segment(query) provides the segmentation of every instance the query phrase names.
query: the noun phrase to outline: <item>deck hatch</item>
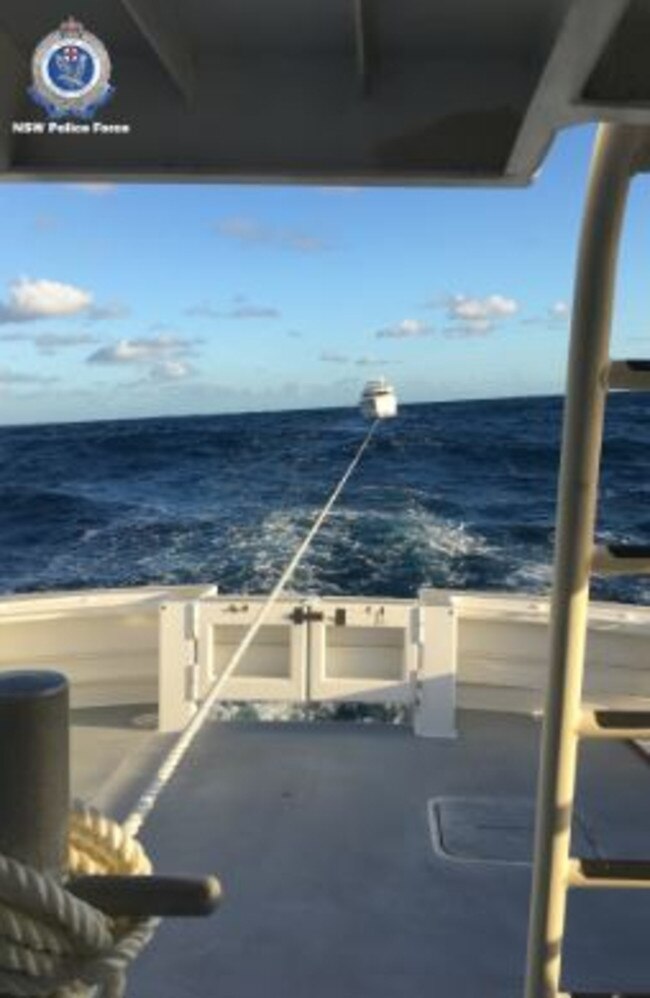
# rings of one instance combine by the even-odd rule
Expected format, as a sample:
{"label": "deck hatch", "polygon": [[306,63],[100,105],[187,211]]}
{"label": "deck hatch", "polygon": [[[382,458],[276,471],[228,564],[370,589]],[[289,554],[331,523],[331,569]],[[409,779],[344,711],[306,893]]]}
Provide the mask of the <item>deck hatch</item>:
{"label": "deck hatch", "polygon": [[[504,864],[529,865],[532,860],[535,807],[533,799],[514,797],[499,798],[481,797],[442,797],[429,800],[429,819],[433,849],[437,856],[458,861],[488,862]],[[574,814],[573,851],[585,857],[598,858],[599,852],[595,838],[582,816]]]}

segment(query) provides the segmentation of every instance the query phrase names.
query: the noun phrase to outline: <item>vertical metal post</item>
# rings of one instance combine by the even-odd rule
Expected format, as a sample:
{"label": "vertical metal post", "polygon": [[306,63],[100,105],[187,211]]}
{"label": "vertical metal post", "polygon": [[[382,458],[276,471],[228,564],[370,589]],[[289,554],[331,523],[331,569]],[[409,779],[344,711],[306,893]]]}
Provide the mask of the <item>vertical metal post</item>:
{"label": "vertical metal post", "polygon": [[69,703],[67,678],[57,672],[19,671],[0,673],[0,852],[44,872],[59,876],[64,872],[67,854],[69,800]]}
{"label": "vertical metal post", "polygon": [[559,488],[550,641],[550,666],[544,719],[538,792],[534,866],[527,957],[526,998],[555,998],[559,995],[562,946],[566,906],[567,874],[577,751],[577,726],[581,700],[588,607],[590,562],[592,554],[612,312],[618,246],[630,178],[635,169],[636,154],[646,130],[629,126],[601,125],[594,150],[580,244],[574,301]]}

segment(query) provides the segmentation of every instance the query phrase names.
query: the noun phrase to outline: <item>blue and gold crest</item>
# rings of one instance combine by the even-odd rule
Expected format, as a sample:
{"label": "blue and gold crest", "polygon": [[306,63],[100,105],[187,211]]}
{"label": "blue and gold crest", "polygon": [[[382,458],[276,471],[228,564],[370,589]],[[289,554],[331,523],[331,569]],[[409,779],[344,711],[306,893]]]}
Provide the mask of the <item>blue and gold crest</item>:
{"label": "blue and gold crest", "polygon": [[68,117],[90,119],[99,107],[104,106],[115,90],[110,84],[111,64],[107,50],[98,38],[84,29],[81,23],[70,17],[55,31],[44,38],[35,49],[32,60],[32,85],[28,90],[29,95],[53,120]]}

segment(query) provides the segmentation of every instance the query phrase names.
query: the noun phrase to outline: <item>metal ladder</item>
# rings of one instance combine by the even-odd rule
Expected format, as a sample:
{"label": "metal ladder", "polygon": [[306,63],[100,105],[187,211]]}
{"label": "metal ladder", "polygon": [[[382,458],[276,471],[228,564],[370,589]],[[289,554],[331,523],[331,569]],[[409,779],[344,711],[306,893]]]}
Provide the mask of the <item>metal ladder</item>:
{"label": "metal ladder", "polygon": [[[600,125],[594,151],[581,235],[574,302],[561,460],[550,637],[550,667],[543,725],[527,960],[525,998],[632,998],[631,992],[578,992],[561,990],[561,969],[567,895],[570,888],[650,888],[650,862],[619,859],[589,859],[570,856],[570,839],[579,741],[583,738],[650,738],[650,712],[588,709],[581,704],[589,597],[589,572],[640,573],[650,571],[650,548],[615,544],[595,548],[593,543],[605,403],[609,389],[650,390],[650,361],[609,361],[609,346],[617,258],[627,194],[633,174],[649,169],[650,132],[646,128],[624,125]],[[640,998],[650,998],[650,962],[647,989]]]}

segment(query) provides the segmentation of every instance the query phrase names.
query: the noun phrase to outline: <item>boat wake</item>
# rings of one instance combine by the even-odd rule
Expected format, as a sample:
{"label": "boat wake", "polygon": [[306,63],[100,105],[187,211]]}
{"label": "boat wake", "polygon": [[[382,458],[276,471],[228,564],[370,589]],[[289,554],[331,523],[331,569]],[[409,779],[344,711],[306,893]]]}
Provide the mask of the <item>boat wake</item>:
{"label": "boat wake", "polygon": [[[7,469],[5,482],[0,481],[0,592],[149,584],[217,583],[222,592],[268,593],[354,453],[366,428],[361,417],[350,410],[317,411],[0,429],[0,467]],[[413,597],[421,587],[544,592],[550,587],[561,410],[559,398],[403,406],[399,418],[381,423],[363,460],[293,579],[293,590],[310,594]],[[648,544],[647,492],[637,484],[650,478],[650,453],[635,444],[648,416],[633,396],[612,398],[609,409],[598,534]],[[647,603],[650,589],[644,578],[593,578],[594,597]]]}

